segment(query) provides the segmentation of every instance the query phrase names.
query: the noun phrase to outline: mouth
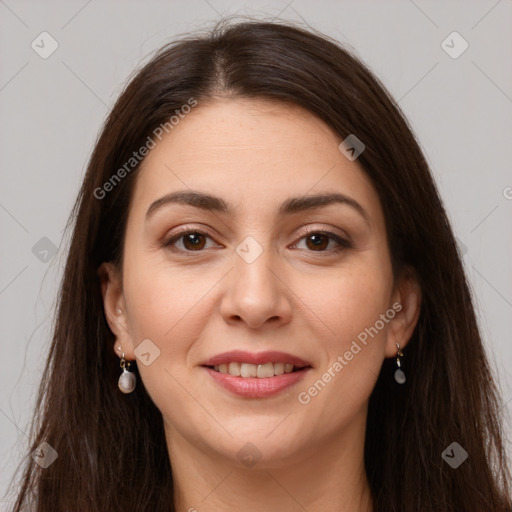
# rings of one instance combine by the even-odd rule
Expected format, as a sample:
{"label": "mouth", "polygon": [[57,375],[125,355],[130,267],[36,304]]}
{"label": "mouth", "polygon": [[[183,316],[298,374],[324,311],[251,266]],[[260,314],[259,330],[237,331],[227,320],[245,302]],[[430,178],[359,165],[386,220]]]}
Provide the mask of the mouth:
{"label": "mouth", "polygon": [[[295,367],[291,364],[275,363],[250,364],[233,362],[234,363],[222,363],[218,365],[201,365],[210,376],[216,384],[233,395],[247,399],[261,399],[273,397],[298,384],[312,368],[311,366]],[[232,371],[235,375],[228,373]]]}
{"label": "mouth", "polygon": [[219,373],[241,378],[258,378],[260,379],[276,377],[281,375],[299,372],[312,367],[308,365],[304,365],[300,366],[289,363],[275,362],[268,362],[260,364],[242,363],[234,361],[228,363],[224,363],[217,365],[202,365],[205,367]]}
{"label": "mouth", "polygon": [[292,354],[274,350],[255,353],[239,350],[232,350],[212,357],[200,364],[213,380],[217,384],[232,394],[245,398],[265,398],[275,396],[299,383],[313,367],[310,362]]}

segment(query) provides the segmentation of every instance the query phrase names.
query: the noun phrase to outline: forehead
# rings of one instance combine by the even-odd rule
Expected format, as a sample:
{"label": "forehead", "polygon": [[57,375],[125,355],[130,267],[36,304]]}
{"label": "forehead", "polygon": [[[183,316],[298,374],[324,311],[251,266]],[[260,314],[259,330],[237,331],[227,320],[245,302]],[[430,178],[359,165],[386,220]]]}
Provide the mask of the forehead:
{"label": "forehead", "polygon": [[237,98],[201,103],[179,121],[150,152],[143,162],[137,178],[132,204],[134,209],[147,207],[155,199],[174,190],[192,189],[207,192],[223,198],[243,210],[268,211],[287,197],[330,191],[351,195],[367,209],[372,217],[381,214],[378,196],[370,180],[356,161],[350,161],[339,151],[338,146],[342,139],[321,120],[298,106],[269,101]]}

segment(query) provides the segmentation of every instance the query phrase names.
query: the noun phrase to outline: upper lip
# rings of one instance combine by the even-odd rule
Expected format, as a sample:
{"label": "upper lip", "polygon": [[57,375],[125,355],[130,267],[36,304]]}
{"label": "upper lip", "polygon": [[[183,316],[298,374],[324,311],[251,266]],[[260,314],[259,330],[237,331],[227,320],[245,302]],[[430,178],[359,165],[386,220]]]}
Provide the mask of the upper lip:
{"label": "upper lip", "polygon": [[234,362],[254,364],[256,365],[270,362],[277,363],[292,364],[295,366],[300,368],[310,366],[310,363],[294,355],[279,351],[269,351],[254,353],[238,350],[235,350],[219,354],[200,364],[203,366],[214,366],[226,363]]}

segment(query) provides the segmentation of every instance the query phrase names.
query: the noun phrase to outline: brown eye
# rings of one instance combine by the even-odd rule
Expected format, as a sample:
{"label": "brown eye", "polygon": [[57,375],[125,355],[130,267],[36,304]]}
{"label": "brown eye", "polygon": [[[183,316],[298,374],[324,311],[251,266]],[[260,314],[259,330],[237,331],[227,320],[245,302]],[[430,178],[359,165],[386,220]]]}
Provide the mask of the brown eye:
{"label": "brown eye", "polygon": [[212,239],[207,234],[200,231],[190,230],[174,236],[165,243],[165,246],[177,251],[186,252],[199,252],[206,248],[207,239]]}
{"label": "brown eye", "polygon": [[[311,252],[330,253],[337,253],[351,247],[351,243],[332,232],[324,232],[314,231],[307,234],[301,238],[298,245],[304,240],[305,242],[305,249]],[[330,245],[332,241],[333,245]]]}
{"label": "brown eye", "polygon": [[321,250],[325,249],[328,245],[330,240],[328,236],[323,234],[311,234],[306,237],[306,243],[308,247],[313,250]]}
{"label": "brown eye", "polygon": [[199,250],[204,248],[205,242],[205,238],[203,234],[197,233],[190,233],[183,236],[183,243],[184,247],[188,250]]}

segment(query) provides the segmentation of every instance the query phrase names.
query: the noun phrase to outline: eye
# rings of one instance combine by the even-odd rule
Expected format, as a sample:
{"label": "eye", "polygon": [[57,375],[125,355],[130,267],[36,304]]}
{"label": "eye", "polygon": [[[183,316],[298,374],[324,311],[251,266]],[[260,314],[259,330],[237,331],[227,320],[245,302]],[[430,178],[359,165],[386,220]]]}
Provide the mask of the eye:
{"label": "eye", "polygon": [[[337,253],[352,246],[349,242],[333,232],[327,231],[311,231],[300,238],[299,242],[305,240],[307,250],[317,252]],[[207,234],[201,230],[184,230],[176,234],[164,243],[164,246],[170,248],[174,251],[187,253],[198,252],[214,247],[215,245],[207,246],[207,241],[213,239]]]}
{"label": "eye", "polygon": [[[169,247],[174,250],[185,252],[198,252],[211,247],[206,247],[206,239],[212,240],[208,234],[198,230],[186,230],[188,231],[183,231],[173,236],[163,244],[167,247]],[[175,242],[181,242],[181,247],[175,246],[180,244]]]}
{"label": "eye", "polygon": [[[337,253],[347,248],[351,247],[351,244],[346,240],[334,233],[329,231],[311,231],[299,240],[301,241],[305,239],[306,249],[316,252],[328,252]],[[331,243],[337,244],[333,248]],[[332,247],[329,247],[330,243]]]}

